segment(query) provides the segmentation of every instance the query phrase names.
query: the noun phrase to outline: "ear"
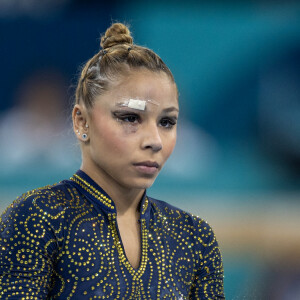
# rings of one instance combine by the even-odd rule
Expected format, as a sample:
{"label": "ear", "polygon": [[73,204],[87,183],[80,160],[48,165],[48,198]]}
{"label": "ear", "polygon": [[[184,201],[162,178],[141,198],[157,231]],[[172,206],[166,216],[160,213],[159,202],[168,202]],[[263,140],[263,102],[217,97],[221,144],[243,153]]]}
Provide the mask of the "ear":
{"label": "ear", "polygon": [[83,142],[87,142],[89,140],[88,129],[88,124],[87,119],[88,121],[88,115],[86,109],[82,106],[78,104],[76,104],[73,109],[72,113],[73,127],[74,132],[78,139]]}

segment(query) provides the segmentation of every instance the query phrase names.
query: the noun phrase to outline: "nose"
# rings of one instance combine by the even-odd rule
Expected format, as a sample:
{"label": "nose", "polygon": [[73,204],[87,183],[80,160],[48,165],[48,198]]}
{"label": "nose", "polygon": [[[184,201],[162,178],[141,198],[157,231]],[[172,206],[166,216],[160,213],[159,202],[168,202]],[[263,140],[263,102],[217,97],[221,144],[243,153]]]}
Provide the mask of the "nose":
{"label": "nose", "polygon": [[158,127],[156,123],[152,124],[147,124],[149,125],[145,127],[143,131],[143,136],[142,143],[141,145],[142,149],[150,149],[155,152],[157,152],[161,150],[162,148],[162,142]]}

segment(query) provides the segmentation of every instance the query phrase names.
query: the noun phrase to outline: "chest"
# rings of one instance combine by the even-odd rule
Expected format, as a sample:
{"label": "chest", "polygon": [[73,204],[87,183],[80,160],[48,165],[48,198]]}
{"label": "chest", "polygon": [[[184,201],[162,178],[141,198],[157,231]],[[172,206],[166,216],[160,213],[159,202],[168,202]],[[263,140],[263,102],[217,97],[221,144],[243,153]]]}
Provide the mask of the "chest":
{"label": "chest", "polygon": [[194,249],[190,247],[190,241],[178,227],[166,226],[153,218],[147,225],[145,219],[130,228],[112,216],[107,220],[96,218],[88,218],[74,221],[66,236],[65,245],[57,258],[53,280],[53,286],[52,291],[53,295],[59,295],[57,299],[66,299],[69,295],[106,297],[117,300],[121,294],[125,299],[176,299],[188,299],[190,289],[196,268],[196,262]]}
{"label": "chest", "polygon": [[141,237],[142,234],[141,229],[141,223],[134,219],[130,220],[123,218],[118,218],[116,226],[117,226],[119,232],[119,236],[120,242],[123,246],[124,253],[129,262],[134,269],[138,269],[142,252]]}

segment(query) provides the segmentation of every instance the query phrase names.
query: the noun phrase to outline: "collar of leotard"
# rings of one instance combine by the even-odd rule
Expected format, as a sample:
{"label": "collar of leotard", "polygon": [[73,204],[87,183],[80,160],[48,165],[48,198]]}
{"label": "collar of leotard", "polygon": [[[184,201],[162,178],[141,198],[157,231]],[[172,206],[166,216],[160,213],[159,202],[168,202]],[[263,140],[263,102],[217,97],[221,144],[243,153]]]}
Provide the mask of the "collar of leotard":
{"label": "collar of leotard", "polygon": [[[114,203],[110,196],[90,177],[82,170],[78,170],[70,179],[70,183],[77,188],[88,198],[94,203],[101,206],[104,210],[110,213],[116,213],[116,208]],[[145,216],[149,211],[149,200],[147,196],[145,191],[142,197],[140,204],[140,211],[141,217]]]}

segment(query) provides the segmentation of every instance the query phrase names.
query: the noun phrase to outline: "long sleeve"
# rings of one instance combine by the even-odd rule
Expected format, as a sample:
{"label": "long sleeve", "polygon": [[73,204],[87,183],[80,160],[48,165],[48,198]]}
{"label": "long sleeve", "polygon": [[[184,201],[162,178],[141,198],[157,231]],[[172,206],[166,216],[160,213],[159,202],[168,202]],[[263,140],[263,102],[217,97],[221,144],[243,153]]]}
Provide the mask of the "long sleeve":
{"label": "long sleeve", "polygon": [[196,245],[199,247],[195,254],[198,256],[199,267],[195,275],[194,281],[192,285],[190,295],[190,299],[202,299],[200,300],[209,299],[225,299],[224,293],[223,282],[223,268],[222,259],[218,244],[216,239],[214,233],[209,225],[202,220],[200,222],[196,222]]}
{"label": "long sleeve", "polygon": [[[25,194],[13,202],[0,217],[0,299],[47,299],[48,292],[51,284],[51,277],[53,270],[53,262],[58,250],[58,245],[56,233],[57,231],[51,223],[52,219],[57,221],[57,216],[63,214],[63,212],[54,211],[50,209],[51,204],[51,200],[55,195],[52,193],[41,193],[37,192],[34,194]],[[46,206],[49,205],[49,215],[40,206]]]}

